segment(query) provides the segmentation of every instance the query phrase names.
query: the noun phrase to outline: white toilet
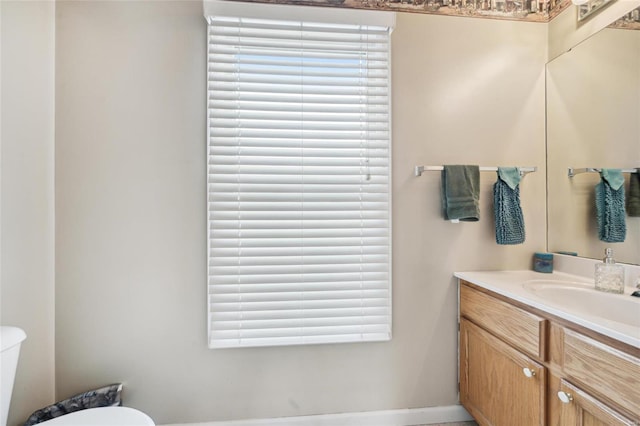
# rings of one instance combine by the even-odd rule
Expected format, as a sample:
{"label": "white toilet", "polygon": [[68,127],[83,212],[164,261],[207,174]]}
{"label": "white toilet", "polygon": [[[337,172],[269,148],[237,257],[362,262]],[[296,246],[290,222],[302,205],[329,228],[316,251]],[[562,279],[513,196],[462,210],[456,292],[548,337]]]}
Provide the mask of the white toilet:
{"label": "white toilet", "polygon": [[[152,419],[145,414],[135,409],[124,407],[104,407],[81,410],[37,424],[45,426],[154,426]],[[0,374],[1,379],[0,386],[0,426],[6,426],[13,385],[17,368],[19,354],[21,342],[27,337],[24,331],[16,327],[0,326]]]}

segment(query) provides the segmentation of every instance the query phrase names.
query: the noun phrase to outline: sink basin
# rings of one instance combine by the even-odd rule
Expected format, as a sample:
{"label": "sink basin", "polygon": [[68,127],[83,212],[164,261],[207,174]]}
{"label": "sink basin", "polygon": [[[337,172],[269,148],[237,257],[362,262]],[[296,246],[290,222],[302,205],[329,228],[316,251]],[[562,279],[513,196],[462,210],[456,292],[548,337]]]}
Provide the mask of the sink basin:
{"label": "sink basin", "polygon": [[523,283],[523,287],[526,291],[550,304],[563,308],[567,308],[574,312],[599,317],[606,320],[613,321],[635,327],[640,327],[640,298],[635,298],[626,294],[613,294],[597,291],[590,285],[578,282],[566,281],[538,280],[531,280]]}

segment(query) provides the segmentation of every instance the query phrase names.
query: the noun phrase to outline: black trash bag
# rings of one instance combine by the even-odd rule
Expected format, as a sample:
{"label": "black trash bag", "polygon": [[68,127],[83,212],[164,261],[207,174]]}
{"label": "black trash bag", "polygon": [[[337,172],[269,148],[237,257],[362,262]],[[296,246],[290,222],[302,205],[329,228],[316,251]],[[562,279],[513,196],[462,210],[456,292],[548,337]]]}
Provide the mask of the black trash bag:
{"label": "black trash bag", "polygon": [[121,395],[123,384],[114,384],[76,395],[47,407],[38,410],[31,414],[23,426],[30,426],[67,414],[84,409],[101,407],[118,406],[122,406]]}

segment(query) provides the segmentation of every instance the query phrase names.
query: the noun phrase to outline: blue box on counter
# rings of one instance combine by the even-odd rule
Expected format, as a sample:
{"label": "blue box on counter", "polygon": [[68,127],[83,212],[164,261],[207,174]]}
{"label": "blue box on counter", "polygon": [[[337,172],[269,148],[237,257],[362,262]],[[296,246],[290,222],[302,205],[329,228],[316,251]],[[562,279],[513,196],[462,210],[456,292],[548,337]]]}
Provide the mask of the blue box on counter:
{"label": "blue box on counter", "polygon": [[553,254],[551,253],[535,252],[533,262],[533,270],[537,272],[544,273],[553,273]]}

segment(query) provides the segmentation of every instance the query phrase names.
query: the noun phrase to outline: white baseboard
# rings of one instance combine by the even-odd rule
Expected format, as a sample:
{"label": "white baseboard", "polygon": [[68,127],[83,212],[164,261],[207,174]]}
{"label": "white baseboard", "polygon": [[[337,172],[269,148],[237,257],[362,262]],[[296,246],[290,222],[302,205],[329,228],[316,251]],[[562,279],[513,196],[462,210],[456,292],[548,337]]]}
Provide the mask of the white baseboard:
{"label": "white baseboard", "polygon": [[453,405],[451,406],[433,407],[413,409],[406,409],[378,411],[315,415],[290,417],[208,422],[200,423],[184,423],[168,424],[163,426],[264,426],[268,425],[289,426],[405,426],[468,421],[473,419],[461,405]]}

